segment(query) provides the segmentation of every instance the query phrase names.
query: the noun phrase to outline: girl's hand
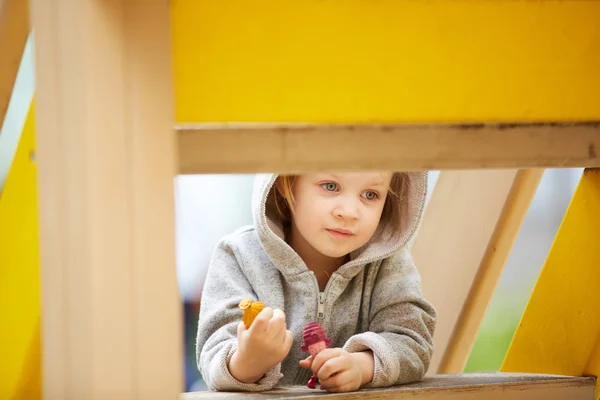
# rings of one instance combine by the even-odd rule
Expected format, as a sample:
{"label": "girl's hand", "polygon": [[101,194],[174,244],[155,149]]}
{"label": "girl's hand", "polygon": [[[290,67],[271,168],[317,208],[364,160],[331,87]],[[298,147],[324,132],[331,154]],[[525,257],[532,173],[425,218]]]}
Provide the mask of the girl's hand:
{"label": "girl's hand", "polygon": [[246,328],[242,321],[238,326],[237,334],[238,342],[238,347],[231,359],[229,365],[230,373],[241,382],[250,383],[256,382],[270,369],[282,361],[289,353],[292,343],[292,333],[286,329],[286,318],[282,310],[265,307],[256,317],[250,328]]}
{"label": "girl's hand", "polygon": [[374,361],[372,352],[368,351],[356,353],[350,353],[343,349],[339,348],[330,348],[319,352],[314,358],[311,356],[304,360],[300,360],[300,366],[304,368],[310,368],[319,380],[321,387],[329,392],[346,392],[358,390],[364,384],[370,382],[373,378]]}

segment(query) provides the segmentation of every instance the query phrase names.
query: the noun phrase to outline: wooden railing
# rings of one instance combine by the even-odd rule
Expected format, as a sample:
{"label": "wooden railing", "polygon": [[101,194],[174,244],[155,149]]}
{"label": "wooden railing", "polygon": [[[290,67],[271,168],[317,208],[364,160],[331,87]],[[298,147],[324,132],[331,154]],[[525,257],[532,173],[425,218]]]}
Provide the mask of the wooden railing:
{"label": "wooden railing", "polygon": [[[600,2],[518,1],[508,2],[374,1],[330,2],[308,0],[286,6],[275,0],[261,2],[135,1],[0,0],[0,124],[6,108],[28,32],[34,28],[36,72],[35,149],[36,174],[26,175],[38,194],[39,228],[21,243],[25,246],[39,236],[42,295],[41,341],[41,376],[28,367],[40,360],[24,350],[15,363],[24,367],[0,383],[0,394],[30,396],[22,387],[41,384],[45,399],[98,398],[175,398],[182,390],[181,350],[182,326],[175,270],[173,179],[176,174],[280,172],[380,169],[442,170],[412,249],[423,278],[425,295],[438,307],[440,317],[435,339],[436,353],[425,381],[405,386],[346,394],[335,398],[457,397],[466,398],[593,398],[594,377],[600,372],[600,299],[595,283],[600,281],[596,246],[599,238],[600,182],[595,168],[600,167],[600,34],[596,26],[600,13]],[[479,326],[544,168],[586,167],[501,370],[542,375],[444,375],[462,372]],[[325,398],[324,394],[297,388],[258,394],[205,393],[181,394],[181,398]]]}

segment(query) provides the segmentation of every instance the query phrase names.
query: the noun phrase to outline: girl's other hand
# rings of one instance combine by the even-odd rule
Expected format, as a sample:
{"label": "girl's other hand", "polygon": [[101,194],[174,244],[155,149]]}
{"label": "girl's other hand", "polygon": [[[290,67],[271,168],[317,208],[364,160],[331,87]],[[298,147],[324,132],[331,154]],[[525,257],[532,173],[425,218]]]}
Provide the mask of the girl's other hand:
{"label": "girl's other hand", "polygon": [[325,389],[329,392],[346,392],[358,390],[362,385],[371,381],[373,377],[374,360],[372,352],[368,351],[356,353],[350,353],[343,349],[339,348],[330,348],[319,352],[314,358],[310,357],[300,362],[301,367],[310,368],[321,384],[321,389]]}

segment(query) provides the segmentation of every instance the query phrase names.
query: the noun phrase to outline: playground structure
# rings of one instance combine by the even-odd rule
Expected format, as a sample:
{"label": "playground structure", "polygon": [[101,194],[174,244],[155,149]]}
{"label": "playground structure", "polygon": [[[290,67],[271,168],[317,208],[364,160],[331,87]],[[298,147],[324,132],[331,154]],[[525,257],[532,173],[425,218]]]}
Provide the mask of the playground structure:
{"label": "playground structure", "polygon": [[[462,394],[468,398],[597,398],[594,376],[600,372],[599,255],[595,249],[600,233],[600,123],[600,1],[432,1],[304,0],[290,4],[273,1],[243,2],[88,0],[0,0],[0,125],[29,31],[35,31],[36,93],[0,202],[0,317],[2,321],[0,397],[12,399],[131,398],[175,398],[182,390],[182,328],[175,272],[173,179],[176,174],[282,172],[376,169],[442,170],[413,246],[414,257],[423,277],[425,295],[437,306],[440,317],[435,339],[436,353],[425,383],[359,394],[389,400],[407,392],[424,399]],[[544,168],[585,167],[584,172],[498,375],[461,374],[485,311]],[[208,394],[182,394],[181,398],[207,398]],[[444,235],[455,239],[438,245]]]}

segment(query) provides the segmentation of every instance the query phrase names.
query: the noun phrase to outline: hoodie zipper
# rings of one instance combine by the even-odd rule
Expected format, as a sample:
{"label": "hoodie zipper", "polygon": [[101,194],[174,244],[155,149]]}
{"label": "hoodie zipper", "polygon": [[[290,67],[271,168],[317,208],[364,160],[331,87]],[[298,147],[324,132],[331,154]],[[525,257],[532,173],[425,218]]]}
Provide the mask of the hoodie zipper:
{"label": "hoodie zipper", "polygon": [[313,276],[318,295],[317,300],[317,318],[319,321],[323,321],[325,317],[325,304],[326,294],[330,283],[332,278],[329,279],[323,292],[320,291],[318,281],[313,271],[310,272]]}
{"label": "hoodie zipper", "polygon": [[318,311],[317,318],[321,320],[324,318],[324,304],[325,296],[324,292],[320,292],[318,298]]}

